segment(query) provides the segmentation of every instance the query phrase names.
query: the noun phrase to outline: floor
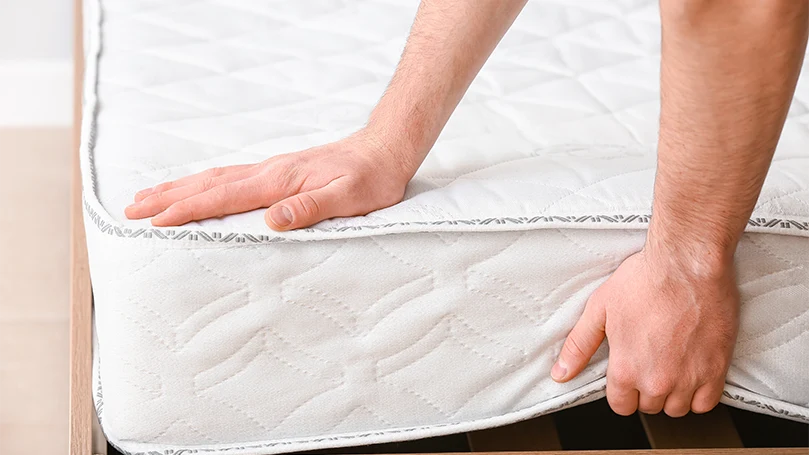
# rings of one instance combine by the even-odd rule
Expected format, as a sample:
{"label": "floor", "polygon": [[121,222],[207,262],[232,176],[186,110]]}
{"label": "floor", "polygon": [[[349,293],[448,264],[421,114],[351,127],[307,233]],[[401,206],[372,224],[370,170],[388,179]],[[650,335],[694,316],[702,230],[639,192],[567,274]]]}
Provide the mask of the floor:
{"label": "floor", "polygon": [[67,446],[68,402],[68,234],[71,143],[71,131],[68,127],[32,128],[0,128],[0,455],[30,455],[64,453]]}

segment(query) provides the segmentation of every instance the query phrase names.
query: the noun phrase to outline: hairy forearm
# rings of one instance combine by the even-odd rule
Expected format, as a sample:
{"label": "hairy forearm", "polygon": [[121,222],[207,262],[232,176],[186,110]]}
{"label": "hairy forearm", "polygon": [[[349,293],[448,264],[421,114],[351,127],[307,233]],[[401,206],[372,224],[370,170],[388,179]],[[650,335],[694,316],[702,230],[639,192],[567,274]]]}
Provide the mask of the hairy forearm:
{"label": "hairy forearm", "polygon": [[453,111],[486,60],[528,0],[422,0],[407,43],[390,85],[370,117],[367,128],[393,148],[399,151],[395,156],[412,176],[431,148]]}
{"label": "hairy forearm", "polygon": [[652,221],[646,248],[673,250],[712,265],[729,263],[759,195],[787,114],[804,55],[809,21],[809,4],[802,0],[661,0],[662,43],[660,135]]}

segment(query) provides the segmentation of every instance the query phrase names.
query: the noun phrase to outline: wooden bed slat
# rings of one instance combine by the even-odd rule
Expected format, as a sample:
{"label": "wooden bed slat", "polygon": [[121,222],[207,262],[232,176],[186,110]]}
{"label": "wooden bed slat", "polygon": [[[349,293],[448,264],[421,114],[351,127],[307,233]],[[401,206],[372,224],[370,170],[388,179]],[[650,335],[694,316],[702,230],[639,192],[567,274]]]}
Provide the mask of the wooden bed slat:
{"label": "wooden bed slat", "polygon": [[640,414],[641,421],[652,449],[691,448],[743,448],[742,442],[726,407],[721,404],[710,412],[702,415],[690,413],[682,418],[672,418],[662,413],[655,415]]}
{"label": "wooden bed slat", "polygon": [[537,418],[502,427],[466,433],[471,452],[521,451],[535,451],[558,450],[562,449],[552,416],[542,416]]}

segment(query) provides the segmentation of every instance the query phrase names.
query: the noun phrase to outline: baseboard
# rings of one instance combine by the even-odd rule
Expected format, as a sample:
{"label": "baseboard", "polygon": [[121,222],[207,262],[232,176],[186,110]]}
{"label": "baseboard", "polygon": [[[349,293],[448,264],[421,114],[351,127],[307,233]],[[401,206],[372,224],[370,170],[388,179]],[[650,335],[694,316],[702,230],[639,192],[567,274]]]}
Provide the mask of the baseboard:
{"label": "baseboard", "polygon": [[73,64],[69,59],[59,60],[0,61],[0,127],[41,126],[69,126],[73,122]]}

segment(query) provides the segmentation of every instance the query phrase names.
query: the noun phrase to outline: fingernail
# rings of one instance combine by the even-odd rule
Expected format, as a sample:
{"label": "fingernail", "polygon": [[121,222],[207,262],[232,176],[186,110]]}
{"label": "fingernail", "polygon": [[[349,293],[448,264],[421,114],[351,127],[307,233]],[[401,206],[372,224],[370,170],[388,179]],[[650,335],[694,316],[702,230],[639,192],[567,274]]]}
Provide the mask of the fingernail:
{"label": "fingernail", "polygon": [[149,189],[145,189],[140,191],[135,194],[136,197],[144,197],[152,193],[154,189],[150,188]]}
{"label": "fingernail", "polygon": [[270,216],[273,222],[280,227],[284,227],[289,225],[292,221],[292,215],[289,209],[283,206],[280,206],[272,209]]}
{"label": "fingernail", "polygon": [[559,358],[552,368],[551,372],[551,376],[555,381],[563,380],[567,374],[567,367],[563,359]]}

